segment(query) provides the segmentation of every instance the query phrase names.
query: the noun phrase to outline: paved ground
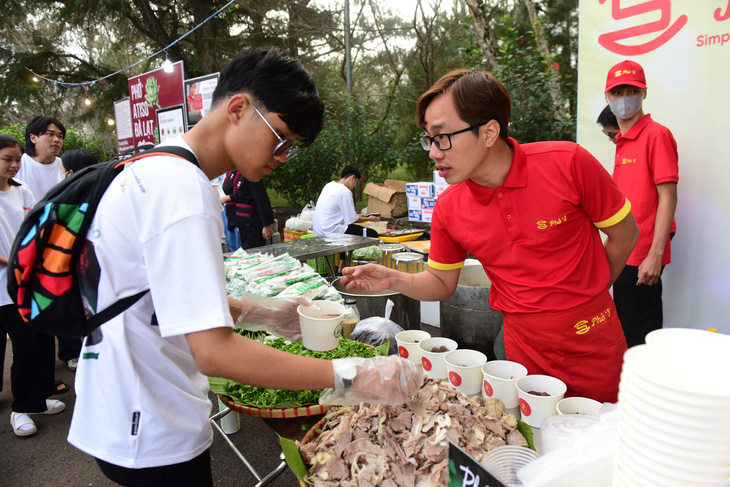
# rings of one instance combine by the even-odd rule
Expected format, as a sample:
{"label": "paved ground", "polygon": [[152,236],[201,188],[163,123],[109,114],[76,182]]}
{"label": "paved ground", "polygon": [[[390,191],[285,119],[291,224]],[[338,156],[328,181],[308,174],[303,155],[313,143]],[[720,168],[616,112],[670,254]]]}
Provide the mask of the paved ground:
{"label": "paved ground", "polygon": [[[9,341],[6,352],[3,389],[0,393],[0,487],[72,487],[93,486],[104,487],[117,485],[102,475],[93,459],[69,444],[66,440],[75,398],[74,391],[55,397],[65,402],[68,409],[57,415],[49,416],[37,415],[33,417],[39,432],[31,437],[22,438],[15,436],[9,422],[12,400],[10,389],[10,365],[12,361],[11,345]],[[280,449],[271,430],[260,419],[241,416],[241,430],[229,437],[244,454],[260,474],[264,475],[279,464]],[[257,480],[245,467],[220,436],[216,433],[211,451],[213,476],[215,485],[223,487],[234,486],[254,486]],[[298,485],[296,478],[287,468],[270,486],[275,487],[293,487]],[[73,385],[74,375],[63,362],[57,361],[56,376]]]}

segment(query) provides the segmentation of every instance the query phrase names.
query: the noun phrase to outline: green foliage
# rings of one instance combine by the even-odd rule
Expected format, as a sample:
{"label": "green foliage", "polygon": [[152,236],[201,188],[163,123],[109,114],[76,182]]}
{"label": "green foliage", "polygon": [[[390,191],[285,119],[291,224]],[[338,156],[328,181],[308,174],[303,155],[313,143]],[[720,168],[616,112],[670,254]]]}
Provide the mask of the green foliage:
{"label": "green foliage", "polygon": [[[98,135],[87,133],[75,128],[67,127],[67,131],[63,146],[63,151],[67,151],[75,149],[88,149],[100,162],[112,159],[116,154],[116,142]],[[10,125],[0,126],[0,133],[14,136],[24,147],[25,143],[25,125],[19,124],[12,124]]]}
{"label": "green foliage", "polygon": [[354,165],[360,170],[367,181],[380,182],[396,167],[403,151],[393,143],[393,120],[381,121],[373,112],[372,107],[348,99],[343,93],[344,101],[327,105],[324,129],[312,145],[303,149],[295,159],[282,165],[270,176],[265,179],[265,185],[274,190],[295,206],[301,206],[310,201],[316,201],[323,186],[333,180],[338,180],[343,166]]}
{"label": "green foliage", "polygon": [[[513,26],[509,17],[504,16],[497,59],[498,63],[493,75],[509,90],[512,102],[512,111],[508,134],[521,143],[549,140],[575,140],[575,118],[568,108],[569,104],[561,99],[561,106],[556,106],[550,92],[550,79],[560,67],[558,63],[548,66],[532,40],[529,32],[523,35]],[[476,49],[465,40],[465,47],[462,51],[467,65],[474,69],[485,69]],[[561,109],[565,116],[560,117]]]}

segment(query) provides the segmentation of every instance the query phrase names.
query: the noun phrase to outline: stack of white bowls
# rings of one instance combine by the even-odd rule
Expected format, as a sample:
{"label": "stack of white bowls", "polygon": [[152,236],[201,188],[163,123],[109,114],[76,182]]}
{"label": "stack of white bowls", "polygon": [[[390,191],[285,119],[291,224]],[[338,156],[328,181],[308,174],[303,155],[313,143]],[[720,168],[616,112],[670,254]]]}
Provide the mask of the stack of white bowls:
{"label": "stack of white bowls", "polygon": [[667,329],[653,332],[647,336],[647,344],[631,348],[625,354],[619,390],[619,434],[614,481],[614,486],[623,487],[659,485],[666,487],[707,486],[730,486],[730,369],[730,337],[700,330]]}
{"label": "stack of white bowls", "polygon": [[586,429],[598,422],[600,418],[581,414],[561,414],[549,417],[543,421],[540,431],[541,435],[541,453],[545,455],[559,448],[564,445],[569,444]]}

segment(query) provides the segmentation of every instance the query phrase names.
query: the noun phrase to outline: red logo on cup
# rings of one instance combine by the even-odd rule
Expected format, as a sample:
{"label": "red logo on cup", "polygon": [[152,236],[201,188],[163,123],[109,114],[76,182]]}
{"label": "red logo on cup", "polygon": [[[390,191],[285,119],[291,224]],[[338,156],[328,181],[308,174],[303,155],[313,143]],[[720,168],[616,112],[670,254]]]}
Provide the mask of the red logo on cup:
{"label": "red logo on cup", "polygon": [[520,408],[521,412],[522,415],[526,416],[530,416],[531,412],[531,409],[529,405],[524,399],[520,398],[519,401]]}
{"label": "red logo on cup", "polygon": [[455,372],[453,371],[449,373],[449,379],[452,384],[457,387],[461,385],[462,381],[462,378]]}
{"label": "red logo on cup", "polygon": [[398,347],[399,355],[404,358],[408,358],[409,354],[407,349],[405,347],[401,346]]}
{"label": "red logo on cup", "polygon": [[492,387],[487,380],[484,380],[483,385],[484,390],[487,396],[490,397],[493,395],[493,389]]}
{"label": "red logo on cup", "polygon": [[422,365],[425,371],[431,371],[432,367],[432,365],[430,361],[425,357],[422,357]]}

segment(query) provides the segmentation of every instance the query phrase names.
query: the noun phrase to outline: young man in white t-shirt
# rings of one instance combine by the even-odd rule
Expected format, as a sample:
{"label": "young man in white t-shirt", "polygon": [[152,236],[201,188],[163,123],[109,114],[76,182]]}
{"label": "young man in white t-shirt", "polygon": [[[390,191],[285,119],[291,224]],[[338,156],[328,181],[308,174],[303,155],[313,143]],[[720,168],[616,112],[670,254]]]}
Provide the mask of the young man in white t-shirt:
{"label": "young man in white t-shirt", "polygon": [[81,287],[93,313],[124,297],[149,289],[149,293],[86,338],[76,379],[77,398],[68,442],[94,457],[105,475],[121,485],[212,486],[209,452],[213,435],[208,419],[211,413],[206,374],[264,387],[286,389],[335,389],[332,403],[370,398],[377,402],[401,403],[421,385],[422,375],[414,365],[395,356],[366,359],[317,360],[285,353],[233,333],[233,322],[246,314],[246,321],[288,326],[298,323],[295,301],[285,301],[276,312],[227,298],[220,238],[222,227],[218,197],[209,180],[234,169],[255,182],[298,153],[291,141],[299,138],[302,146],[311,143],[322,128],[323,106],[312,79],[298,62],[274,50],[250,49],[237,54],[221,72],[210,112],[188,132],[165,143],[187,149],[197,157],[199,167],[173,155],[150,156],[130,164],[112,183],[102,199],[87,239],[86,276],[96,276]]}
{"label": "young man in white t-shirt", "polygon": [[[380,217],[374,216],[360,215],[355,210],[352,192],[362,176],[359,170],[354,166],[348,165],[342,170],[340,181],[332,181],[325,185],[317,201],[313,219],[313,230],[316,236],[334,233],[362,235],[363,227],[353,225],[365,221],[380,221]],[[377,238],[378,234],[372,229],[373,234],[369,235]]]}
{"label": "young man in white t-shirt", "polygon": [[[25,153],[22,157],[20,170],[16,178],[26,183],[31,190],[36,201],[40,201],[49,190],[64,178],[64,171],[61,159],[58,155],[63,147],[66,129],[60,121],[53,117],[37,116],[27,124],[25,132]],[[76,369],[81,348],[81,340],[58,337],[58,358],[66,363],[71,371]],[[68,389],[65,385],[59,384],[59,389],[62,385],[65,393]]]}

